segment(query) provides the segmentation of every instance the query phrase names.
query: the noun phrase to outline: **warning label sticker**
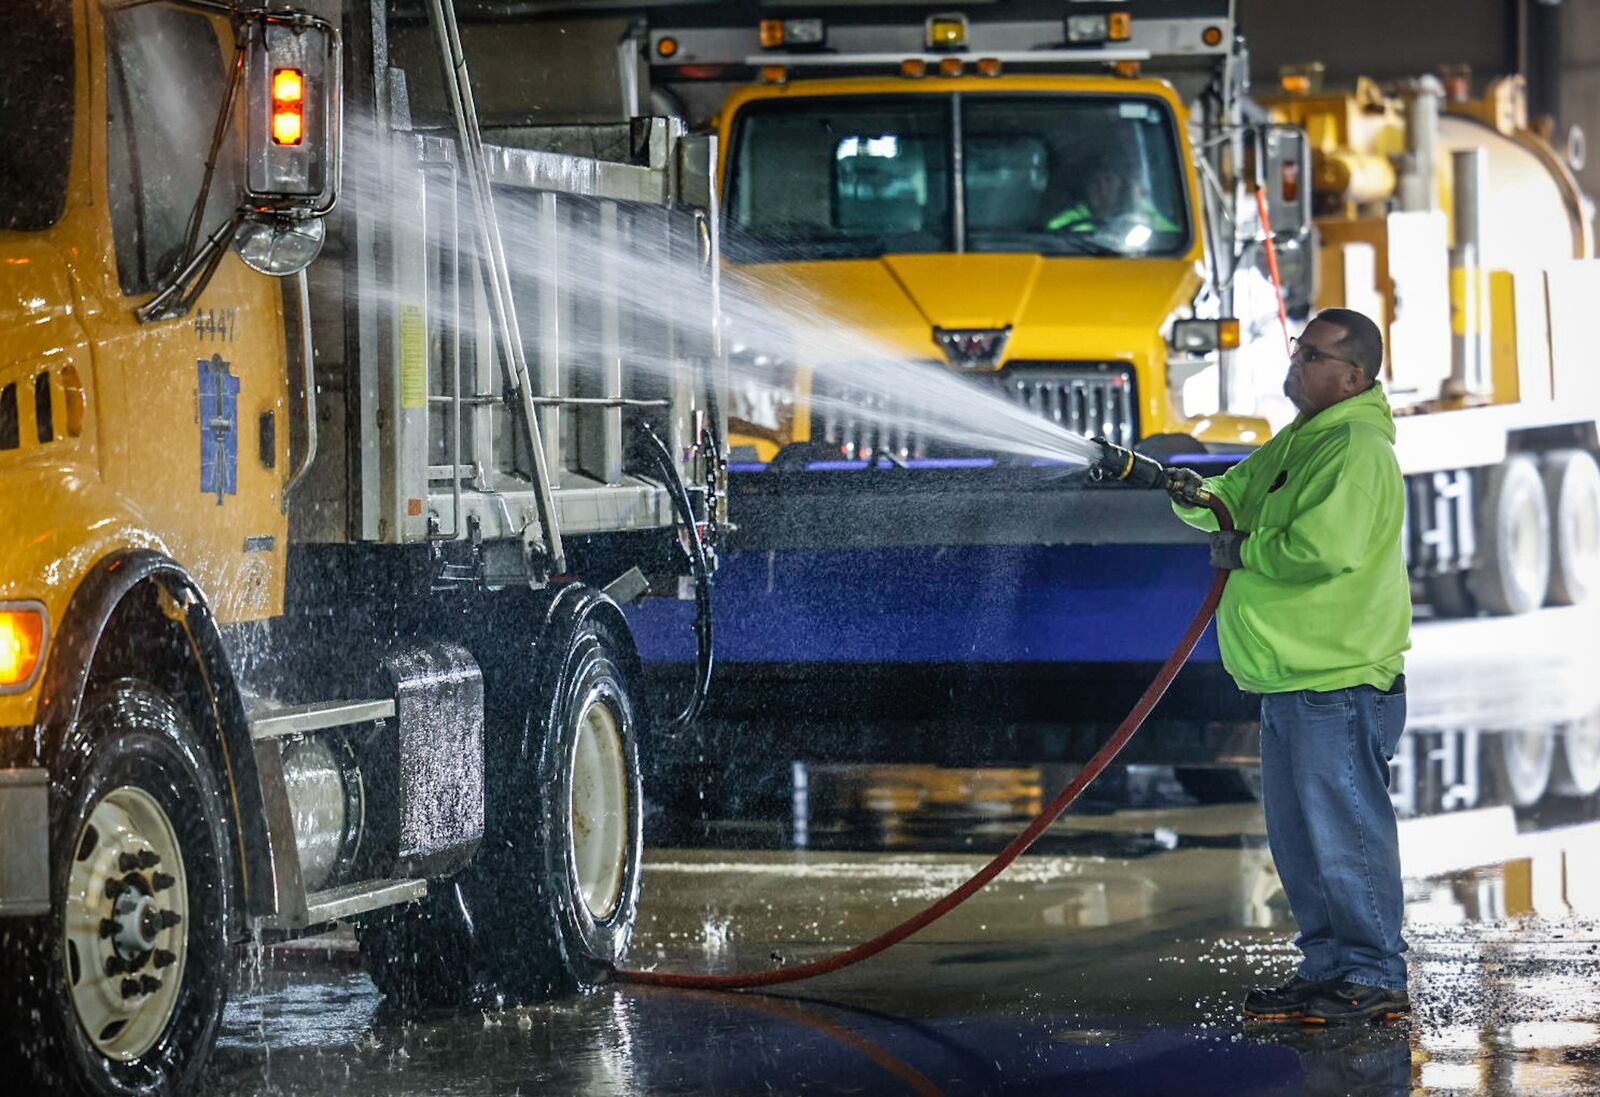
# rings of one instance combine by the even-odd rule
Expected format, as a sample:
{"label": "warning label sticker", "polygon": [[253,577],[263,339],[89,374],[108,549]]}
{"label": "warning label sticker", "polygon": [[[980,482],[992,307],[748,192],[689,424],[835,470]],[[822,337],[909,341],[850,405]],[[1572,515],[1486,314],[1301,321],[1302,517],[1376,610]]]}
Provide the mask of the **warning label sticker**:
{"label": "warning label sticker", "polygon": [[423,307],[417,304],[401,304],[399,311],[399,344],[401,371],[400,386],[401,408],[406,409],[426,407],[427,391],[426,326]]}

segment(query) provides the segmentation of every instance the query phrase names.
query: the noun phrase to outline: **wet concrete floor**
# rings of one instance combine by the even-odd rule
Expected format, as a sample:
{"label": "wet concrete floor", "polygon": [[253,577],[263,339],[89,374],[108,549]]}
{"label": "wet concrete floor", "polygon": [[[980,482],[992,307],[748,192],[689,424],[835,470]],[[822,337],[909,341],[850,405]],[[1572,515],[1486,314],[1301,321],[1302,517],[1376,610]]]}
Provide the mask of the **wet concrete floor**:
{"label": "wet concrete floor", "polygon": [[[1520,835],[1508,808],[1406,822],[1402,854],[1428,874],[1407,880],[1414,1020],[1407,1026],[1323,1031],[1241,1025],[1235,1004],[1246,986],[1285,977],[1293,963],[1289,924],[1253,805],[1165,806],[1072,817],[1061,839],[1072,852],[1029,856],[969,904],[889,954],[847,971],[761,996],[614,987],[571,1000],[491,1013],[409,1020],[390,1016],[342,939],[325,949],[275,949],[230,1010],[213,1072],[216,1090],[249,1094],[850,1094],[907,1093],[1296,1094],[1600,1093],[1600,884],[1585,881],[1600,851],[1600,825],[1576,823]],[[680,970],[733,970],[819,956],[872,934],[954,886],[984,860],[973,853],[651,850],[633,963]]]}
{"label": "wet concrete floor", "polygon": [[[413,1019],[393,1015],[358,966],[347,933],[321,945],[272,948],[230,1006],[211,1078],[213,1091],[246,1094],[1261,1094],[1600,1094],[1600,827],[1597,797],[1558,799],[1532,812],[1485,806],[1402,821],[1414,1018],[1408,1025],[1322,1031],[1241,1025],[1236,1003],[1249,985],[1284,979],[1294,964],[1290,924],[1254,805],[1193,806],[1159,770],[1095,789],[1100,801],[1066,817],[1029,856],[957,912],[884,956],[837,974],[761,996],[612,987],[569,1000],[495,1012]],[[827,955],[891,925],[963,880],[1043,802],[1050,778],[1036,770],[934,771],[926,767],[810,770],[802,811],[700,828],[698,847],[649,849],[632,964],[678,970],[737,970]],[[1510,621],[1419,623],[1410,664],[1413,727],[1537,727],[1600,711],[1600,679],[1590,668],[1595,611],[1549,611]]]}

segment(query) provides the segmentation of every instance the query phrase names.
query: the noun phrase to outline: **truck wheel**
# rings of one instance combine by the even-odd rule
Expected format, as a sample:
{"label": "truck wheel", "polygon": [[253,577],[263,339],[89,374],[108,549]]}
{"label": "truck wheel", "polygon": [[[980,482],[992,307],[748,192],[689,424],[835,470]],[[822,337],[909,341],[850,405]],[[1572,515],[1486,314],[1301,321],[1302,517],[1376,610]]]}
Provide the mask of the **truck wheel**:
{"label": "truck wheel", "polygon": [[99,692],[86,704],[75,737],[61,753],[65,764],[53,782],[50,827],[52,911],[32,924],[34,936],[25,948],[9,940],[4,991],[8,1033],[22,1034],[27,1046],[19,1057],[52,1090],[79,1088],[101,1096],[193,1090],[213,1045],[226,999],[230,958],[227,935],[232,899],[232,851],[208,757],[185,718],[165,695],[148,684],[125,679]]}
{"label": "truck wheel", "polygon": [[1505,731],[1484,736],[1483,762],[1497,799],[1517,807],[1528,807],[1538,802],[1550,784],[1556,751],[1556,737],[1550,729],[1532,729],[1519,731]]}
{"label": "truck wheel", "polygon": [[[642,849],[642,795],[638,743],[638,718],[621,642],[609,624],[589,615],[576,627],[562,658],[552,663],[527,718],[526,750],[519,791],[521,833],[503,847],[501,878],[507,882],[498,914],[512,916],[504,931],[513,943],[503,965],[516,993],[540,995],[596,985],[623,959],[636,917]],[[519,895],[526,908],[518,912],[504,899]]]}
{"label": "truck wheel", "polygon": [[1201,804],[1241,802],[1259,802],[1262,795],[1261,771],[1259,765],[1224,768],[1178,767],[1174,771],[1179,784]]}
{"label": "truck wheel", "polygon": [[1492,614],[1503,615],[1527,613],[1543,604],[1550,576],[1550,523],[1543,482],[1533,458],[1515,454],[1500,465],[1487,470],[1486,488],[1481,498],[1479,556],[1467,584],[1478,605]]}
{"label": "truck wheel", "polygon": [[492,752],[490,781],[503,774],[501,789],[492,796],[484,848],[456,881],[433,885],[424,902],[375,915],[359,926],[362,953],[376,986],[402,1006],[495,1005],[508,999],[523,1000],[598,985],[622,959],[635,922],[642,851],[642,805],[637,716],[622,644],[609,625],[590,614],[568,630],[556,629],[542,641],[560,645],[560,651],[535,652],[540,667],[530,688],[525,661],[518,682],[488,675],[490,734],[513,749]]}
{"label": "truck wheel", "polygon": [[1574,449],[1551,452],[1544,460],[1543,477],[1551,523],[1551,565],[1548,602],[1553,605],[1576,605],[1587,601],[1600,581],[1600,467],[1589,452]]}
{"label": "truck wheel", "polygon": [[1586,797],[1600,790],[1600,720],[1590,718],[1568,724],[1561,737],[1560,749],[1557,751],[1551,785],[1553,791],[1563,796]]}

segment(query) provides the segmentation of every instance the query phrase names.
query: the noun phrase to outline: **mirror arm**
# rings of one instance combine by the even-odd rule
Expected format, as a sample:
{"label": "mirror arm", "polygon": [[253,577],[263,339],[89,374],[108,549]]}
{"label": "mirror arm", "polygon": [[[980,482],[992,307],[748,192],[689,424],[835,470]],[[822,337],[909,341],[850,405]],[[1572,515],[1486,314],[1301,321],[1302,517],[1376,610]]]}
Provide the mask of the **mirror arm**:
{"label": "mirror arm", "polygon": [[236,211],[205,242],[187,265],[177,274],[147,303],[135,309],[135,314],[140,323],[150,323],[180,317],[186,314],[214,275],[245,216],[244,211]]}
{"label": "mirror arm", "polygon": [[248,34],[235,34],[236,43],[234,61],[224,99],[219,108],[200,188],[190,218],[182,255],[193,255],[199,238],[201,221],[207,205],[217,165],[244,73]]}

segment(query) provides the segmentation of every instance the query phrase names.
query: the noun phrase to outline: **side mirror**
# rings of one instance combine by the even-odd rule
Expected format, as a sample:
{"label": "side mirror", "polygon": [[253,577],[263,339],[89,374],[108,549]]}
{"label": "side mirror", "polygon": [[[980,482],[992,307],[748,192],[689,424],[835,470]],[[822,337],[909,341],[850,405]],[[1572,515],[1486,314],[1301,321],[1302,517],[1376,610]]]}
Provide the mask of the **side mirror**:
{"label": "side mirror", "polygon": [[1303,236],[1312,225],[1310,148],[1305,132],[1297,127],[1285,125],[1264,125],[1257,128],[1255,167],[1266,195],[1273,234],[1279,238]]}
{"label": "side mirror", "polygon": [[244,261],[259,272],[281,276],[302,271],[320,252],[325,230],[320,220],[336,204],[339,189],[342,118],[342,71],[338,31],[329,22],[303,13],[269,12],[255,15],[240,32],[249,35],[246,62],[246,162],[243,219],[233,243]]}

